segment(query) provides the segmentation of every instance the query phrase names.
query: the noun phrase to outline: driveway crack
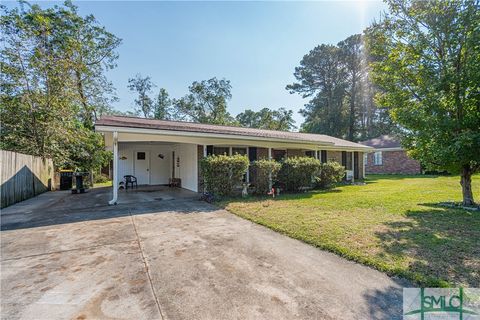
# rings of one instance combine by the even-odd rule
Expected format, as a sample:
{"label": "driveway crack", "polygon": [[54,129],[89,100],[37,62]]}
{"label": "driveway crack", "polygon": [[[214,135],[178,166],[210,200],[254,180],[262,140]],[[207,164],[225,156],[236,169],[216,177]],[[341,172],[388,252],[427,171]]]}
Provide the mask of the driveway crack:
{"label": "driveway crack", "polygon": [[161,317],[161,319],[165,319],[155,290],[153,284],[152,278],[151,276],[149,267],[145,257],[144,253],[138,233],[134,218],[134,217],[131,213],[130,209],[129,208],[129,213],[132,223],[136,237],[137,242],[141,255],[145,268],[146,272],[150,285],[159,313]]}

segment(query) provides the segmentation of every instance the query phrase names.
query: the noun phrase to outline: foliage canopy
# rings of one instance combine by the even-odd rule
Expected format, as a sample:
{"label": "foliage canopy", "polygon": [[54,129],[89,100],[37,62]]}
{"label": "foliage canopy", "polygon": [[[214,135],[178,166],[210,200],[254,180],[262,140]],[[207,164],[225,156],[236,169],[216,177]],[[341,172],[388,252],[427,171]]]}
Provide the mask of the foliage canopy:
{"label": "foliage canopy", "polygon": [[478,1],[423,1],[389,0],[390,13],[380,22],[375,24],[367,31],[369,47],[374,56],[373,69],[373,80],[382,89],[377,97],[381,104],[389,108],[393,119],[403,127],[403,145],[409,150],[409,154],[431,169],[446,170],[452,173],[461,173],[461,181],[465,205],[472,205],[474,201],[471,186],[471,176],[480,169],[480,7]]}
{"label": "foliage canopy", "polygon": [[70,2],[45,9],[23,2],[20,7],[9,10],[3,6],[0,21],[4,45],[0,51],[1,77],[0,115],[2,120],[0,148],[45,157],[53,158],[56,167],[68,167],[81,170],[89,170],[97,168],[109,158],[108,153],[104,151],[103,138],[92,130],[94,121],[99,114],[109,111],[108,103],[115,98],[113,88],[105,76],[106,71],[115,67],[115,62],[118,56],[116,50],[121,41],[98,23],[93,16],[80,17],[76,7]]}

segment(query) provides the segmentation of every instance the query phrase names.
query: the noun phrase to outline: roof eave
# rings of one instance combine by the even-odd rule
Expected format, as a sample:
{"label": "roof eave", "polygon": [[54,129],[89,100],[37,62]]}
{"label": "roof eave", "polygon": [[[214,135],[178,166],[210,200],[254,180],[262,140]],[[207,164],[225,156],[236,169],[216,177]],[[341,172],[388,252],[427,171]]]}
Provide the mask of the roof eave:
{"label": "roof eave", "polygon": [[113,132],[140,133],[162,135],[173,135],[197,137],[220,138],[225,138],[237,140],[273,141],[278,142],[298,143],[322,146],[335,146],[334,143],[326,142],[295,139],[274,138],[266,137],[261,137],[246,135],[242,135],[223,133],[211,133],[188,131],[145,128],[141,128],[129,126],[119,126],[102,124],[94,126],[97,132]]}

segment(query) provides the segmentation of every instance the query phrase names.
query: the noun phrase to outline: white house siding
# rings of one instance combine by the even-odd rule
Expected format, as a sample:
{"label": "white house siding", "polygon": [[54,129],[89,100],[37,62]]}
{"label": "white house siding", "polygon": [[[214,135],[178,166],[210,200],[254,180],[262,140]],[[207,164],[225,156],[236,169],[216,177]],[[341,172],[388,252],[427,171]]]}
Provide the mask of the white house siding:
{"label": "white house siding", "polygon": [[198,179],[197,144],[177,144],[172,148],[175,152],[175,157],[174,161],[175,169],[175,177],[181,179],[181,183],[183,188],[198,192]]}
{"label": "white house siding", "polygon": [[[134,166],[135,160],[135,152],[137,151],[149,153],[149,159],[148,159],[150,166],[150,177],[147,184],[168,184],[171,173],[171,161],[172,146],[167,145],[151,144],[123,143],[119,143],[119,169],[118,173],[121,181],[125,175],[135,175],[135,170]],[[158,156],[162,155],[163,159]]]}

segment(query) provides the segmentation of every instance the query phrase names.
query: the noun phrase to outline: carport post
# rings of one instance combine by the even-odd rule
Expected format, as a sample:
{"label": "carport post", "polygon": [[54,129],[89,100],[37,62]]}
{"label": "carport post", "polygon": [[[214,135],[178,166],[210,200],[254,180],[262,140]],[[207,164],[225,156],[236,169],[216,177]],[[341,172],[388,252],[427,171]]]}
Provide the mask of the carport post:
{"label": "carport post", "polygon": [[[269,176],[269,190],[273,189],[272,188],[272,175],[270,171]],[[272,158],[272,148],[268,148],[268,159],[271,160]]]}
{"label": "carport post", "polygon": [[[203,157],[206,158],[208,156],[207,145],[204,144],[203,147]],[[206,193],[207,191],[206,185],[204,181],[203,182],[203,192]]]}
{"label": "carport post", "polygon": [[362,163],[362,179],[365,179],[365,163],[366,157],[368,160],[368,153],[362,153],[363,160]]}
{"label": "carport post", "polygon": [[118,132],[114,130],[113,135],[113,181],[112,185],[113,191],[113,196],[112,200],[109,201],[109,205],[115,205],[117,204],[118,192]]}
{"label": "carport post", "polygon": [[[249,165],[246,173],[246,183],[250,183],[250,173],[249,175],[250,167],[250,160],[249,161]],[[246,154],[247,158],[250,159],[249,155],[249,147],[246,147]]]}
{"label": "carport post", "polygon": [[356,182],[355,181],[355,164],[354,153],[356,152],[352,151],[352,173],[353,171],[352,179],[352,183]]}

